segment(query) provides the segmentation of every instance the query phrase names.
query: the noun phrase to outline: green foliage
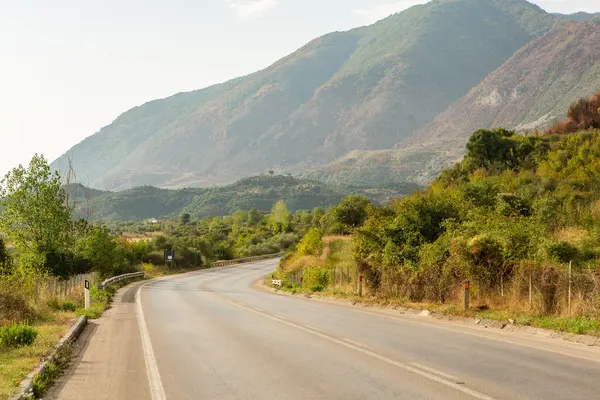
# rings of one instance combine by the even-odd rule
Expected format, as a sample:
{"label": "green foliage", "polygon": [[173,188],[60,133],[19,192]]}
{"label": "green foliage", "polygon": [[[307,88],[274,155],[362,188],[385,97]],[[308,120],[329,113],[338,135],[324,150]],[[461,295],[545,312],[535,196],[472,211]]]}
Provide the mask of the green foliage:
{"label": "green foliage", "polygon": [[335,222],[349,229],[353,229],[362,225],[365,221],[368,215],[368,207],[372,204],[367,197],[353,195],[344,198],[339,205],[334,207],[332,211],[333,217]]}
{"label": "green foliage", "polygon": [[68,366],[73,354],[73,346],[67,344],[60,349],[54,358],[52,362],[48,362],[41,373],[33,377],[33,394],[35,398],[43,398],[50,387]]}
{"label": "green foliage", "polygon": [[600,132],[582,132],[561,136],[521,136],[503,129],[476,131],[470,139],[466,159],[446,171],[427,189],[392,203],[393,213],[371,213],[362,227],[354,235],[354,257],[375,291],[384,295],[401,295],[415,301],[444,301],[456,295],[454,289],[465,279],[471,280],[477,293],[504,294],[509,282],[523,278],[523,266],[529,266],[525,276],[535,274],[546,283],[541,284],[542,312],[555,312],[557,299],[555,285],[561,285],[559,265],[573,261],[575,270],[585,268],[593,274],[600,259],[600,205],[598,193],[600,186]]}
{"label": "green foliage", "polygon": [[269,222],[274,232],[279,233],[284,232],[287,227],[289,217],[290,213],[284,201],[280,200],[274,205],[271,211]]}
{"label": "green foliage", "polygon": [[64,302],[62,306],[62,310],[65,311],[75,312],[77,308],[77,307],[74,303],[70,302]]}
{"label": "green foliage", "polygon": [[322,291],[329,286],[332,278],[331,276],[331,272],[327,269],[319,267],[309,267],[304,269],[304,284],[308,287],[314,292],[318,292]]}
{"label": "green foliage", "polygon": [[116,275],[129,269],[126,259],[125,251],[120,246],[117,239],[104,227],[92,227],[84,237],[77,241],[75,248],[75,253],[79,255],[90,263],[94,270],[98,271],[103,276],[109,276]]}
{"label": "green foliage", "polygon": [[43,157],[36,155],[31,161],[27,169],[22,166],[15,168],[7,174],[0,184],[0,230],[9,240],[15,244],[17,250],[28,264],[51,269],[53,265],[46,265],[45,255],[52,251],[58,251],[68,245],[70,241],[69,235],[71,224],[71,211],[65,204],[65,193],[61,186],[59,174],[51,172],[49,165]]}
{"label": "green foliage", "polygon": [[4,240],[0,237],[0,275],[10,272],[12,259],[6,247]]}
{"label": "green foliage", "polygon": [[323,244],[322,240],[324,235],[324,230],[317,228],[311,228],[303,238],[297,246],[297,253],[301,255],[313,255],[317,256],[321,254],[323,248]]}
{"label": "green foliage", "polygon": [[188,213],[184,213],[180,215],[180,222],[182,225],[186,225],[190,222],[191,218],[190,214]]}
{"label": "green foliage", "polygon": [[0,346],[9,347],[22,347],[32,345],[38,334],[36,329],[26,324],[14,323],[12,325],[0,326]]}
{"label": "green foliage", "polygon": [[563,263],[567,263],[576,259],[578,255],[579,251],[575,246],[567,242],[559,242],[557,243],[552,243],[548,246],[547,251],[548,257],[556,261]]}

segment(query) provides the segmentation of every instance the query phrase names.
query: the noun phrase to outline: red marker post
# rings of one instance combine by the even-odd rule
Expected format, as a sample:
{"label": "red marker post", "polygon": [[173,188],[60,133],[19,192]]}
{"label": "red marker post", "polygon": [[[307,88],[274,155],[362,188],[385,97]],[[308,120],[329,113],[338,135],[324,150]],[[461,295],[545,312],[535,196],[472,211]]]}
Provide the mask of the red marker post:
{"label": "red marker post", "polygon": [[465,312],[468,312],[469,308],[469,295],[470,285],[470,281],[466,280],[464,284],[464,288],[465,292],[464,297],[464,308]]}
{"label": "red marker post", "polygon": [[303,285],[303,276],[300,276],[300,281],[299,285],[301,289]]}
{"label": "red marker post", "polygon": [[363,289],[363,275],[360,275],[359,284],[359,296],[362,297]]}

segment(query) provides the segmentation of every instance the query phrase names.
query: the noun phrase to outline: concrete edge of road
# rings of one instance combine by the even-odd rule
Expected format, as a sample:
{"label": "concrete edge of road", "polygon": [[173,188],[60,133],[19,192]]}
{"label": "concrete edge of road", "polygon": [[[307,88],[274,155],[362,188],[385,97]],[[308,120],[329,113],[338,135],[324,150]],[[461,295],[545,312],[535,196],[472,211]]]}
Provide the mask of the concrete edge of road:
{"label": "concrete edge of road", "polygon": [[50,355],[40,363],[38,367],[27,376],[21,383],[15,393],[10,399],[13,400],[18,400],[34,398],[33,396],[34,382],[35,377],[43,373],[48,364],[55,361],[55,359],[59,353],[65,346],[69,345],[77,340],[83,331],[87,324],[88,320],[87,316],[80,316],[77,320],[70,328],[66,335],[63,336]]}
{"label": "concrete edge of road", "polygon": [[347,299],[320,296],[315,294],[296,294],[274,288],[264,284],[264,277],[254,283],[253,287],[264,292],[273,293],[279,295],[312,300],[351,308],[355,308],[382,313],[386,315],[399,316],[409,314],[413,316],[432,318],[446,322],[476,327],[477,326],[511,332],[525,333],[532,336],[543,337],[553,339],[561,339],[568,342],[580,344],[590,347],[600,347],[600,337],[588,335],[581,335],[534,327],[516,325],[506,321],[501,321],[458,316],[453,316],[432,312],[428,310],[403,307],[375,306],[357,303]]}

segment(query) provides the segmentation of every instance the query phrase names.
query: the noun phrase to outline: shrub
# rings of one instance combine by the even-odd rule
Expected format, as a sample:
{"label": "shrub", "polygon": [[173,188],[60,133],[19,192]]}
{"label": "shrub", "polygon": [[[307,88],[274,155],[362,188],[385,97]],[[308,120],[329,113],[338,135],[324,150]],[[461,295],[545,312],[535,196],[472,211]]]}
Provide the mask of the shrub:
{"label": "shrub", "polygon": [[31,345],[35,340],[38,334],[37,330],[29,325],[13,323],[14,324],[0,327],[0,346],[9,347],[22,347]]}
{"label": "shrub", "polygon": [[578,255],[579,252],[577,248],[571,244],[567,242],[560,242],[549,245],[547,251],[549,257],[559,262],[563,263],[567,263],[574,260]]}
{"label": "shrub", "polygon": [[308,287],[313,288],[322,288],[318,291],[324,290],[329,284],[331,280],[331,272],[325,268],[315,267],[309,267],[304,269],[304,281]]}
{"label": "shrub", "polygon": [[65,302],[62,306],[62,310],[65,311],[69,311],[73,312],[76,311],[77,308],[75,304],[71,302]]}
{"label": "shrub", "polygon": [[300,255],[320,255],[323,248],[323,244],[322,239],[324,235],[324,230],[316,228],[311,228],[308,232],[300,242],[297,247],[297,250]]}
{"label": "shrub", "polygon": [[52,299],[47,302],[49,303],[47,303],[50,308],[57,311],[61,309],[61,305],[59,303],[57,298],[52,298]]}

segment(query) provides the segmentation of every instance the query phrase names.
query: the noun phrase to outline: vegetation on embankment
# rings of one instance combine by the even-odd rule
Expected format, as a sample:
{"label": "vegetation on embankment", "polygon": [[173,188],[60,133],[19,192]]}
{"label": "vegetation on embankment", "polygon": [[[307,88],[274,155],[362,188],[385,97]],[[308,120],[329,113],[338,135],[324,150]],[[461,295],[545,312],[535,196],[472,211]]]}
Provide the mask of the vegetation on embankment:
{"label": "vegetation on embankment", "polygon": [[[463,161],[448,169],[427,189],[391,203],[389,207],[367,207],[367,217],[353,232],[353,258],[365,279],[366,293],[382,302],[435,305],[437,309],[460,313],[463,297],[463,281],[471,281],[471,308],[498,317],[513,316],[517,321],[581,333],[599,333],[600,299],[600,118],[596,98],[579,101],[570,108],[568,121],[540,134],[524,135],[502,129],[475,131],[467,146],[467,155]],[[297,269],[302,250],[299,245],[295,254],[284,260],[279,272]],[[320,245],[313,245],[315,258],[324,257]],[[303,266],[310,269],[317,261],[307,261]],[[568,264],[573,264],[570,279]]]}

